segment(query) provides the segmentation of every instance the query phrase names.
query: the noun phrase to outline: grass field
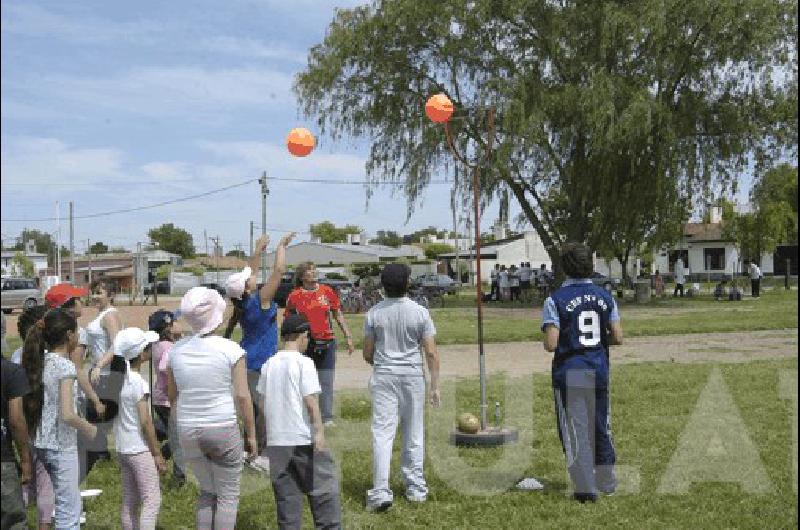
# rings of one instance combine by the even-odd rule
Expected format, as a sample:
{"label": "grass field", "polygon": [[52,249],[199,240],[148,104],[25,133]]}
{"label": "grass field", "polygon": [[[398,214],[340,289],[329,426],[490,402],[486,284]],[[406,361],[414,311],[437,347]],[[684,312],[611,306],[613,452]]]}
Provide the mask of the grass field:
{"label": "grass field", "polygon": [[[431,489],[429,502],[415,506],[403,500],[397,450],[393,462],[392,486],[397,499],[390,512],[380,515],[367,514],[363,507],[365,493],[371,482],[371,456],[369,430],[370,405],[363,393],[341,394],[338,426],[328,433],[341,469],[344,522],[346,528],[572,528],[601,527],[670,528],[797,528],[796,475],[791,475],[792,425],[796,426],[797,402],[782,398],[779,382],[782,375],[792,374],[796,385],[797,361],[757,361],[745,364],[647,364],[620,366],[614,370],[612,394],[614,430],[620,480],[620,492],[593,505],[579,505],[566,497],[567,477],[555,427],[548,377],[489,380],[489,402],[502,401],[506,424],[520,428],[520,443],[503,449],[455,449],[446,442],[456,411],[475,410],[478,399],[477,381],[471,379],[445,384],[443,408],[429,411],[427,431],[426,475]],[[685,495],[656,493],[700,396],[714,371],[720,373],[757,452],[755,470],[763,464],[769,491],[760,495],[744,492],[740,484],[713,482],[695,483]],[[85,485],[104,489],[100,498],[87,501],[88,528],[119,528],[120,477],[115,463],[99,463]],[[238,525],[242,530],[275,527],[274,499],[267,480],[248,471],[244,475]],[[191,484],[179,490],[164,487],[159,528],[192,528],[196,488]],[[721,466],[742,464],[735,461],[737,449],[712,436],[696,458],[716,460]],[[524,476],[538,477],[547,487],[542,492],[514,492],[513,485]],[[756,474],[746,468],[738,477],[747,484]],[[306,509],[305,526],[311,529],[310,514]]]}

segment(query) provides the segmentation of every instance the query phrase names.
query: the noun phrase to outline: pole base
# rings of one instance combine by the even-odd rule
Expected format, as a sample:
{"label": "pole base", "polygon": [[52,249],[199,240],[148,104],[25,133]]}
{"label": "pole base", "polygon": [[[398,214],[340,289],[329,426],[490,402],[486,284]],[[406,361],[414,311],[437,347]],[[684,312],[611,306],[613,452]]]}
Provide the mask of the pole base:
{"label": "pole base", "polygon": [[458,431],[453,431],[450,436],[450,443],[456,446],[463,447],[494,447],[514,443],[518,440],[518,431],[513,428],[506,427],[501,429],[495,428],[491,428],[475,433],[466,433]]}

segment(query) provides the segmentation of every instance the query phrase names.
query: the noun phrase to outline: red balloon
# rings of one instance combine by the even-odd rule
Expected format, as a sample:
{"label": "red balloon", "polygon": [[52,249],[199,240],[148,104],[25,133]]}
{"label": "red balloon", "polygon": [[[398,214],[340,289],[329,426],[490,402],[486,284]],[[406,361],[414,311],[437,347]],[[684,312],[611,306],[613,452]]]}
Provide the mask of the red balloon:
{"label": "red balloon", "polygon": [[315,139],[313,135],[308,129],[300,127],[292,129],[289,133],[286,140],[288,150],[293,155],[299,157],[304,157],[311,153],[315,147]]}
{"label": "red balloon", "polygon": [[453,114],[454,108],[452,102],[445,94],[441,93],[430,97],[426,103],[425,110],[427,115],[433,122],[440,123],[447,122]]}

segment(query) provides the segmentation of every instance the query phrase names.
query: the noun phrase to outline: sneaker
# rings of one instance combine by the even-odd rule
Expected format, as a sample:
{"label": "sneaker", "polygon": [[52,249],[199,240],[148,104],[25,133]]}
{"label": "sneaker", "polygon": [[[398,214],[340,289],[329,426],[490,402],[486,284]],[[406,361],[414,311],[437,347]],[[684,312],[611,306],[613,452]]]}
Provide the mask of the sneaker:
{"label": "sneaker", "polygon": [[334,428],[336,425],[333,420],[328,420],[322,423],[325,428]]}
{"label": "sneaker", "polygon": [[79,519],[79,524],[86,524],[86,513],[84,512],[82,512]]}
{"label": "sneaker", "polygon": [[414,503],[423,503],[427,501],[427,496],[422,494],[406,494],[406,497],[407,501]]}
{"label": "sneaker", "polygon": [[588,502],[591,503],[595,503],[597,500],[597,496],[594,494],[583,494],[573,493],[573,499],[583,504]]}
{"label": "sneaker", "polygon": [[380,503],[375,505],[368,504],[366,507],[366,510],[371,513],[382,513],[387,511],[392,505],[392,501],[384,501]]}

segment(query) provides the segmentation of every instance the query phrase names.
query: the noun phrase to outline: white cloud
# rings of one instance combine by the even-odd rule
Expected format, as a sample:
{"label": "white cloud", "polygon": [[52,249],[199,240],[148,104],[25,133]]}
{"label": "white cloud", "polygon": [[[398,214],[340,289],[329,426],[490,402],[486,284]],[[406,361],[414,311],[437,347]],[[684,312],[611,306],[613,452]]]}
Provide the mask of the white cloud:
{"label": "white cloud", "polygon": [[65,16],[29,3],[17,3],[13,4],[4,2],[2,14],[2,33],[38,37],[59,38],[75,42],[90,43],[127,41],[141,43],[153,43],[160,39],[166,28],[159,22],[148,20],[129,22],[119,22],[112,20],[102,19],[86,14],[76,17]]}
{"label": "white cloud", "polygon": [[294,49],[282,44],[269,44],[256,39],[225,36],[216,36],[199,43],[200,48],[217,53],[234,55],[247,58],[270,59],[277,59],[299,64],[305,64],[306,60],[305,50]]}
{"label": "white cloud", "polygon": [[196,67],[148,67],[132,69],[109,77],[50,75],[24,87],[35,91],[37,86],[47,90],[51,97],[75,101],[95,107],[104,107],[152,117],[177,116],[192,118],[192,113],[211,115],[234,109],[257,106],[262,109],[271,106],[283,106],[295,103],[290,91],[292,80],[290,75],[270,70],[253,68],[215,69]]}

